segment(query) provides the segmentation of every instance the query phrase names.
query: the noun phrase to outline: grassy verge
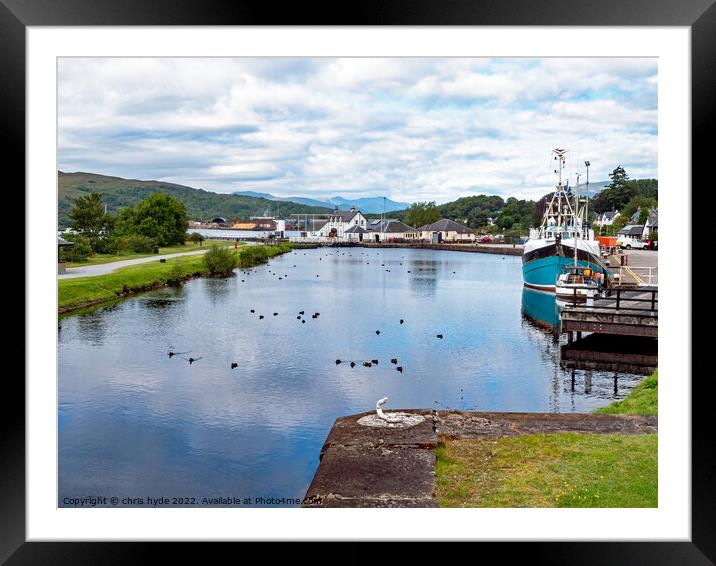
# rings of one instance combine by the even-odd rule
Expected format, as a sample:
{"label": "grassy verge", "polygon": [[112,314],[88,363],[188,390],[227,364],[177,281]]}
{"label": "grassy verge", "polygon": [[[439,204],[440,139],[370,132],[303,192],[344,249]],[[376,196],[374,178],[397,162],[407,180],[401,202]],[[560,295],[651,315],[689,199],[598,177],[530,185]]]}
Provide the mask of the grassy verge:
{"label": "grassy verge", "polygon": [[[206,275],[206,269],[203,262],[203,255],[171,258],[164,263],[157,261],[121,268],[109,274],[99,276],[58,280],[58,309],[62,312],[115,299],[124,296],[156,288],[171,283],[177,283],[188,278]],[[288,246],[251,246],[235,251],[239,267],[246,267],[263,262],[272,257],[291,250]]]}
{"label": "grassy verge", "polygon": [[564,433],[560,434],[540,434],[497,438],[492,440],[465,440],[448,442],[437,450],[437,486],[440,505],[444,507],[654,507],[658,505],[657,492],[657,435],[584,434]]}
{"label": "grassy verge", "polygon": [[654,415],[658,414],[658,369],[650,376],[641,381],[630,393],[627,397],[620,401],[615,402],[607,406],[595,410],[594,413],[611,414],[650,414]]}
{"label": "grassy verge", "polygon": [[[233,246],[233,242],[221,240],[205,240],[202,246],[189,242],[183,245],[161,247],[158,254],[148,253],[107,254],[96,254],[88,258],[83,262],[67,262],[65,267],[78,267],[102,264],[131,259],[135,259],[159,255],[188,252],[206,249],[212,245],[229,246]],[[243,241],[238,243],[243,246]]]}
{"label": "grassy verge", "polygon": [[[437,451],[437,491],[441,506],[448,507],[658,507],[657,473],[658,439],[656,434],[640,435],[563,433],[559,434],[539,434],[483,440],[446,441]],[[598,413],[619,414],[658,414],[658,372],[654,372],[631,391],[625,399],[594,411]]]}

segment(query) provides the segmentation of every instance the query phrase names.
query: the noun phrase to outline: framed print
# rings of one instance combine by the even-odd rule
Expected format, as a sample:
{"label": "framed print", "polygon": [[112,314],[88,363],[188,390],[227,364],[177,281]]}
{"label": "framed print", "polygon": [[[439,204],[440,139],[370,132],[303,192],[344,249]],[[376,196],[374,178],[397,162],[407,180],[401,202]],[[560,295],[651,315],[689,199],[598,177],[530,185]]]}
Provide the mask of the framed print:
{"label": "framed print", "polygon": [[[357,7],[350,22],[329,12],[274,13],[247,2],[236,6],[68,1],[50,9],[44,3],[0,0],[4,123],[13,140],[6,156],[26,199],[26,383],[7,382],[13,407],[3,440],[3,558],[12,563],[135,560],[148,541],[517,541],[537,561],[707,563],[713,561],[713,461],[705,422],[706,384],[691,376],[692,188],[706,172],[705,139],[712,117],[715,9],[710,2],[688,2],[679,8],[645,2],[557,5],[394,2]],[[659,231],[658,180],[664,201]]]}

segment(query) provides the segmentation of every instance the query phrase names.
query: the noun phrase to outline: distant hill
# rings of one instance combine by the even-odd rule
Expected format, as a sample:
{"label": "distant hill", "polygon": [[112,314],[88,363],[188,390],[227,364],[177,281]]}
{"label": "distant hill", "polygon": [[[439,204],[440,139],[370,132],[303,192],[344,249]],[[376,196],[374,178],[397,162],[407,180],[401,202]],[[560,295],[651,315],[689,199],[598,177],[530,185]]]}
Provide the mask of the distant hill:
{"label": "distant hill", "polygon": [[238,191],[233,193],[233,195],[259,197],[282,202],[291,202],[303,204],[309,206],[328,207],[333,209],[337,206],[341,210],[349,210],[353,205],[362,212],[367,214],[383,212],[384,207],[386,212],[405,209],[409,207],[411,203],[405,203],[392,200],[386,197],[384,203],[384,197],[367,197],[352,199],[348,199],[338,196],[322,200],[296,196],[294,197],[279,197],[266,193],[259,193],[251,191]]}
{"label": "distant hill", "polygon": [[[69,225],[68,215],[76,198],[95,192],[102,193],[102,200],[107,206],[107,211],[115,214],[122,209],[135,204],[153,193],[159,192],[167,194],[183,203],[186,207],[190,219],[205,220],[218,216],[230,218],[239,218],[279,212],[276,201],[256,196],[240,196],[229,194],[222,194],[167,182],[127,179],[83,172],[69,173],[58,171],[58,223],[61,228]],[[280,215],[299,214],[325,214],[333,210],[332,206],[325,207],[311,206],[290,202],[281,202],[280,207]]]}

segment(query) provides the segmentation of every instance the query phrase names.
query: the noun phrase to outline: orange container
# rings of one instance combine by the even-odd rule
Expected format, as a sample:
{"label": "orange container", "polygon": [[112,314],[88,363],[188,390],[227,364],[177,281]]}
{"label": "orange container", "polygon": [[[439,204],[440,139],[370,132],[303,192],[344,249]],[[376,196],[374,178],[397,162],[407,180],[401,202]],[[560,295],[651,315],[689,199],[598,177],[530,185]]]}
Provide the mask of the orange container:
{"label": "orange container", "polygon": [[600,247],[615,247],[617,244],[617,238],[612,236],[597,236],[596,239],[600,243]]}

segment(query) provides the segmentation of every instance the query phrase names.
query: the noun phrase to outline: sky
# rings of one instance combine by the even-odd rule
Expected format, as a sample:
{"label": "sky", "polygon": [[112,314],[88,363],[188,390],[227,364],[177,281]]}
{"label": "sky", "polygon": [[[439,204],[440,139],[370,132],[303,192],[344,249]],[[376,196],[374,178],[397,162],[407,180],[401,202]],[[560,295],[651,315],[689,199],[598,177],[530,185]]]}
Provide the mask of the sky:
{"label": "sky", "polygon": [[550,191],[556,182],[551,150],[557,147],[569,149],[565,174],[574,186],[578,172],[585,183],[584,160],[590,160],[589,180],[602,181],[620,164],[632,178],[657,178],[657,59],[651,58],[265,58],[60,58],[58,64],[58,168],[66,172],[82,171],[135,179],[167,181],[218,192],[253,191],[310,198],[385,196],[401,202],[430,201],[441,203],[476,194],[535,199]]}

